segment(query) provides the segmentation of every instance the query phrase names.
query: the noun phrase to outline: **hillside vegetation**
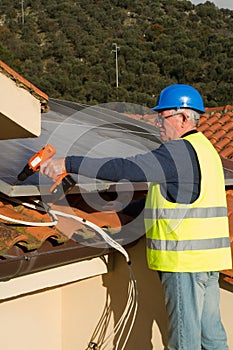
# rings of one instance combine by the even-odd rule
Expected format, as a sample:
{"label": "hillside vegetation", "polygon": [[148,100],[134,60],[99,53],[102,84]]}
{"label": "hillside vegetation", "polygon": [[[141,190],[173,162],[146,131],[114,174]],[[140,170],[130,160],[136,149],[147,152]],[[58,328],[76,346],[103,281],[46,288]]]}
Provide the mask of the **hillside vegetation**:
{"label": "hillside vegetation", "polygon": [[[174,0],[69,0],[31,0],[18,1],[12,0],[0,0],[0,58],[7,64],[51,97],[69,100],[87,104],[103,103],[117,100],[149,106],[153,106],[161,89],[172,83],[188,83],[196,87],[203,95],[206,106],[220,106],[233,103],[233,11],[217,8],[211,1],[195,6],[190,1]],[[116,82],[116,61],[118,65],[119,84],[117,89]]]}

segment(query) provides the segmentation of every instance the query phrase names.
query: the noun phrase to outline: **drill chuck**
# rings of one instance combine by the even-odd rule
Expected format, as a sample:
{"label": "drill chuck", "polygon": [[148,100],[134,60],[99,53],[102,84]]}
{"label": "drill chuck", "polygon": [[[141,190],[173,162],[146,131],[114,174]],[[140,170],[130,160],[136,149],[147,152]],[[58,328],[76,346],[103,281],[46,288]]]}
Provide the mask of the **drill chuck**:
{"label": "drill chuck", "polygon": [[51,144],[47,144],[35,154],[31,157],[21,172],[18,174],[17,179],[19,181],[24,181],[30,176],[39,171],[41,163],[46,160],[51,158],[56,152],[56,150]]}
{"label": "drill chuck", "polygon": [[35,172],[34,171],[31,167],[30,169],[30,167],[27,163],[26,165],[20,173],[18,174],[17,179],[19,181],[24,181]]}

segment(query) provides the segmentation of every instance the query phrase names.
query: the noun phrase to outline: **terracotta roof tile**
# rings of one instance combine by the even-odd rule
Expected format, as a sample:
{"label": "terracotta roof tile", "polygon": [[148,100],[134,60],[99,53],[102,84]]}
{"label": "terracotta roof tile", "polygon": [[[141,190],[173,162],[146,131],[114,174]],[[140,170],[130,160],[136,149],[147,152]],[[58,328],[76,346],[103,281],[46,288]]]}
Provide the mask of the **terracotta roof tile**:
{"label": "terracotta roof tile", "polygon": [[222,124],[221,128],[227,133],[233,129],[233,125],[231,121],[232,120],[228,120],[230,121],[224,124]]}
{"label": "terracotta roof tile", "polygon": [[[72,207],[73,214],[77,215],[77,216],[89,221],[93,221],[92,222],[100,227],[106,227],[121,228],[121,223],[119,217],[115,211],[105,211],[101,212],[95,211],[97,212],[88,213],[82,210]],[[63,211],[66,212],[66,208],[63,208]],[[54,209],[56,209],[56,206],[53,206]]]}
{"label": "terracotta roof tile", "polygon": [[224,114],[226,115],[222,115],[224,116],[219,120],[221,123],[223,125],[231,120],[231,116],[228,114]]}
{"label": "terracotta roof tile", "polygon": [[138,114],[126,114],[128,113],[124,114],[124,115],[136,120],[142,120],[143,118],[143,116]]}
{"label": "terracotta roof tile", "polygon": [[224,147],[228,144],[229,140],[226,138],[221,138],[220,141],[217,142],[217,139],[215,144],[216,145],[214,145],[216,149],[218,152],[219,154],[221,150],[225,148]]}
{"label": "terracotta roof tile", "polygon": [[212,143],[218,152],[223,158],[232,159],[233,157],[233,151],[231,141],[233,138],[233,106],[227,105],[228,106],[213,108],[206,108],[206,113],[202,115],[200,119],[199,124],[198,130],[204,133],[204,134]]}
{"label": "terracotta roof tile", "polygon": [[8,250],[19,242],[21,241],[25,241],[27,240],[27,236],[26,235],[21,233],[13,228],[9,227],[2,223],[0,223],[0,233],[1,231],[0,238],[0,255],[2,255],[7,254]]}
{"label": "terracotta roof tile", "polygon": [[214,134],[221,129],[222,126],[221,123],[217,122],[215,124],[211,126],[211,130],[213,134]]}
{"label": "terracotta roof tile", "polygon": [[212,135],[211,138],[216,140],[217,141],[223,138],[225,135],[226,134],[224,130],[220,127],[219,130]]}
{"label": "terracotta roof tile", "polygon": [[126,116],[130,118],[135,120],[139,120],[147,123],[151,125],[154,125],[154,120],[155,122],[156,115],[155,113],[149,114],[139,115],[141,114],[126,114],[128,113],[124,114]]}
{"label": "terracotta roof tile", "polygon": [[[11,223],[0,218],[0,280],[7,278],[19,276],[26,273],[30,273],[47,268],[53,267],[84,259],[102,255],[110,250],[103,241],[94,230],[73,219],[59,216],[59,220],[57,225],[52,227],[35,227]],[[81,195],[69,195],[69,202],[70,206],[66,206],[58,204],[54,205],[52,209],[76,215],[85,220],[91,221],[100,227],[108,228],[109,234],[119,234],[123,224],[133,219],[133,218],[122,214],[118,214],[114,211],[97,211],[85,202]],[[31,209],[19,204],[19,200],[4,197],[0,202],[0,214],[15,219],[32,222],[47,222],[52,220],[48,214]],[[105,199],[112,200],[111,196],[105,195]],[[29,262],[33,258],[33,265]]]}
{"label": "terracotta roof tile", "polygon": [[224,270],[224,275],[230,276],[228,277],[224,277],[224,280],[230,284],[233,284],[233,271],[231,270]]}
{"label": "terracotta roof tile", "polygon": [[212,116],[210,116],[207,120],[206,118],[206,123],[210,126],[212,127],[217,123],[219,122],[219,115],[215,114]]}
{"label": "terracotta roof tile", "polygon": [[[233,105],[226,105],[226,106],[210,108],[206,108],[206,113],[202,115],[199,122],[198,130],[204,133],[205,136],[209,139],[221,156],[229,159],[233,158],[233,153],[231,149],[231,141],[233,138]],[[136,120],[140,120],[145,122],[149,124],[153,124],[156,117],[156,114],[140,115],[127,114],[125,115]]]}
{"label": "terracotta roof tile", "polygon": [[212,130],[206,129],[207,130],[203,131],[204,135],[209,139],[210,139],[213,133],[212,134]]}
{"label": "terracotta roof tile", "polygon": [[205,122],[201,124],[198,128],[200,132],[204,132],[204,131],[208,130],[209,126],[206,122],[205,120]]}
{"label": "terracotta roof tile", "polygon": [[[68,240],[67,236],[53,228],[47,227],[34,227],[15,224],[11,224],[11,229],[7,236],[8,240],[7,246],[10,247],[17,243],[18,245],[23,246],[27,248],[27,250],[34,250],[39,248],[43,244],[45,240],[50,239],[54,240],[58,243],[62,243]],[[48,214],[42,214],[35,210],[31,210],[26,208],[22,205],[13,207],[13,204],[8,204],[0,207],[0,214],[11,218],[29,222],[50,222],[51,220]],[[1,219],[2,223],[5,223],[4,227],[9,227],[9,222]],[[8,224],[8,226],[5,225]]]}
{"label": "terracotta roof tile", "polygon": [[199,121],[199,128],[204,124],[206,123],[208,116],[207,114],[203,114]]}
{"label": "terracotta roof tile", "polygon": [[[226,193],[227,202],[228,212],[229,225],[230,237],[231,247],[232,255],[233,257],[233,190],[227,188]],[[229,277],[224,277],[224,280],[229,283],[232,284],[233,284],[233,265],[231,270],[226,270],[222,271],[223,274]]]}
{"label": "terracotta roof tile", "polygon": [[[69,233],[73,233],[74,229],[77,230],[85,227],[81,223],[70,219],[59,217],[59,224],[55,227],[51,227],[47,226],[43,227],[24,226],[21,226],[17,224],[11,224],[12,229],[9,230],[8,237],[16,241],[17,236],[17,242],[25,246],[29,250],[38,248],[46,239],[51,239],[59,243],[63,243],[69,239]],[[72,210],[72,214],[94,223],[100,227],[106,227],[120,230],[122,223],[119,217],[115,211],[102,211],[104,212],[93,211],[89,213],[84,210],[78,209],[74,206],[72,208],[57,205],[53,205],[53,210],[61,211],[65,213],[70,213]],[[49,215],[27,208],[22,205],[12,205],[14,204],[0,202],[0,214],[10,218],[31,222],[50,222],[51,220]],[[0,223],[2,227],[7,228],[9,224],[6,220],[0,219]],[[79,201],[79,208],[85,207],[84,201]],[[12,246],[14,243],[8,245]]]}
{"label": "terracotta roof tile", "polygon": [[223,149],[225,150],[220,150],[220,152],[219,152],[222,157],[227,158],[232,158],[233,156],[233,147],[232,145],[228,145],[228,146]]}
{"label": "terracotta roof tile", "polygon": [[155,114],[145,114],[142,119],[144,121],[148,123],[149,124],[154,125],[155,121]]}

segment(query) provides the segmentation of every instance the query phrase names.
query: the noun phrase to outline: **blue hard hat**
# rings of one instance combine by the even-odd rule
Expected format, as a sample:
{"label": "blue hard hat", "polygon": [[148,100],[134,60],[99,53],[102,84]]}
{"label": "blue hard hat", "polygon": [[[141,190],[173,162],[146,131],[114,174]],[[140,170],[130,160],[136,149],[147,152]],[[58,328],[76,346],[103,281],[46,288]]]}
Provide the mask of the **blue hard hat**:
{"label": "blue hard hat", "polygon": [[160,94],[158,99],[157,104],[153,109],[155,111],[159,111],[167,109],[172,109],[189,108],[197,111],[201,113],[205,113],[204,105],[203,100],[200,94],[196,89],[191,86],[184,84],[174,84],[169,86],[162,90]]}

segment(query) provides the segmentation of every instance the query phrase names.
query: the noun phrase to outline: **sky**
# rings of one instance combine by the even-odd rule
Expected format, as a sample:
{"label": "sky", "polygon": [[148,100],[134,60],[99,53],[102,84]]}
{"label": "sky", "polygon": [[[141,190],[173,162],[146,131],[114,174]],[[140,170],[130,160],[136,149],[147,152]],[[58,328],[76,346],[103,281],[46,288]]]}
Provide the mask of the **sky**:
{"label": "sky", "polygon": [[[208,0],[210,1],[214,3],[217,7],[222,8],[227,8],[231,10],[233,10],[233,1],[231,0]],[[205,3],[207,0],[190,0],[192,3],[196,5],[201,3]]]}

